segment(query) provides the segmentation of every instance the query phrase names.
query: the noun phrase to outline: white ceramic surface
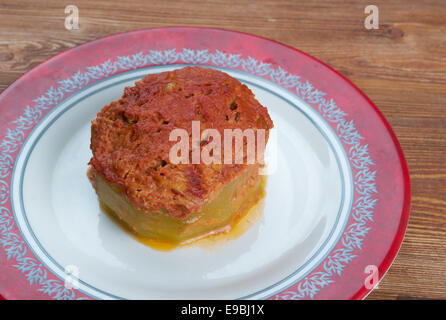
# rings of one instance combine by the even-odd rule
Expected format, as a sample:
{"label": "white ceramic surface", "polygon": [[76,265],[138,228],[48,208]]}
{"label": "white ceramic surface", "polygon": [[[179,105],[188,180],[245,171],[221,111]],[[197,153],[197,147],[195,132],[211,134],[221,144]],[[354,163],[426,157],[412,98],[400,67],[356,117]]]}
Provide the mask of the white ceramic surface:
{"label": "white ceramic surface", "polygon": [[90,158],[90,122],[104,105],[120,97],[125,86],[131,85],[147,73],[156,73],[170,70],[179,66],[171,66],[134,70],[103,80],[77,93],[52,110],[36,127],[25,143],[16,162],[12,179],[12,199],[18,225],[31,248],[50,269],[61,277],[65,276],[64,269],[71,265],[78,267],[81,290],[92,296],[100,298],[207,299],[266,298],[304,277],[324,258],[338,239],[345,225],[352,199],[352,177],[345,151],[333,131],[313,109],[285,90],[267,81],[241,72],[224,70],[248,85],[262,104],[267,106],[277,132],[277,162],[268,178],[267,191],[263,218],[239,238],[213,249],[195,247],[183,248],[168,252],[156,251],[136,241],[100,211],[96,195],[86,176],[87,164]]}

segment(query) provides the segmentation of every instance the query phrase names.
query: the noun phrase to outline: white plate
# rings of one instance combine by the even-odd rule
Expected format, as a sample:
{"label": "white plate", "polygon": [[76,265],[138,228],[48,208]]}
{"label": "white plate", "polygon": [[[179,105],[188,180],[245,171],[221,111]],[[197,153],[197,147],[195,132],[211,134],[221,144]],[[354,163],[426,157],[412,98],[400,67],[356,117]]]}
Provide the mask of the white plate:
{"label": "white plate", "polygon": [[259,101],[267,107],[277,131],[277,163],[269,166],[272,172],[268,178],[263,218],[239,238],[212,249],[193,247],[180,248],[169,252],[156,251],[140,243],[123,231],[100,210],[96,195],[86,176],[87,164],[90,158],[90,122],[104,105],[120,97],[125,86],[129,86],[148,73],[158,73],[183,66],[175,65],[134,70],[107,78],[79,91],[52,110],[34,129],[21,149],[12,175],[11,198],[17,224],[29,246],[49,270],[63,279],[66,268],[78,271],[80,290],[93,297],[102,298],[152,299],[213,299],[266,298],[297,282],[319,265],[338,241],[347,221],[352,204],[353,182],[349,161],[337,135],[315,110],[288,91],[261,78],[229,69],[221,69],[249,86]]}

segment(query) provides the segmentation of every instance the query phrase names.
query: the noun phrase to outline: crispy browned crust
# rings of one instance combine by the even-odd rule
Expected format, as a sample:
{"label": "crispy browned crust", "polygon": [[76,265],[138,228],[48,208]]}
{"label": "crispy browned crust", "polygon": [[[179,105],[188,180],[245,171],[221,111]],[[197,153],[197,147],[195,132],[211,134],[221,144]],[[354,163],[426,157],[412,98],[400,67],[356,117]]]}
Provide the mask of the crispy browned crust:
{"label": "crispy browned crust", "polygon": [[247,166],[236,164],[230,165],[183,164],[175,165],[169,162],[169,149],[177,142],[169,140],[169,133],[176,128],[183,128],[191,134],[191,121],[200,120],[201,131],[208,128],[218,129],[222,134],[225,128],[254,129],[270,129],[273,125],[266,109],[255,98],[249,88],[225,73],[208,68],[194,67],[187,67],[173,71],[148,75],[131,87],[125,88],[122,98],[104,107],[92,122],[91,133],[91,148],[93,156],[89,164],[110,183],[120,186],[134,206],[146,212],[156,212],[166,210],[173,217],[184,218],[192,213],[199,212],[203,204],[213,198],[223,186],[239,175]]}

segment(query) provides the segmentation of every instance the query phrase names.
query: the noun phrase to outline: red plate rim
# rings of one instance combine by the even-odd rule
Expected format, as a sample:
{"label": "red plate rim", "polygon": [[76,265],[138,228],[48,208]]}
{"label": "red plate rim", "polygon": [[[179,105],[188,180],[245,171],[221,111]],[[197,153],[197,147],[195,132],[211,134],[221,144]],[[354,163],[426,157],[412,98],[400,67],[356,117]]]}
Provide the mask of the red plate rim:
{"label": "red plate rim", "polygon": [[[113,57],[128,56],[133,49],[132,37],[155,38],[160,35],[166,37],[168,45],[174,49],[189,48],[196,51],[208,49],[212,52],[219,49],[226,53],[239,53],[244,57],[253,57],[256,61],[283,68],[288,76],[298,74],[302,80],[309,81],[324,92],[351,114],[365,112],[361,108],[375,111],[367,116],[367,121],[361,118],[354,118],[356,126],[371,146],[370,151],[377,167],[382,163],[382,171],[392,176],[376,177],[379,193],[384,196],[379,199],[374,209],[376,218],[372,229],[367,235],[369,240],[382,249],[378,259],[378,280],[382,279],[396,257],[404,237],[410,215],[410,182],[408,168],[400,145],[388,122],[376,106],[360,89],[344,76],[328,65],[304,52],[282,43],[256,35],[223,29],[187,26],[189,27],[167,27],[135,30],[106,36],[64,51],[50,58],[23,74],[0,94],[0,105],[20,105],[20,108],[7,109],[3,108],[0,111],[4,116],[0,121],[0,139],[4,138],[6,129],[17,116],[34,98],[62,79],[69,77],[88,66],[96,65],[107,60],[110,51]],[[0,267],[4,276],[0,276],[0,292],[6,298],[50,298],[55,296],[30,295],[28,291],[34,291],[25,277],[26,273],[16,271],[12,273],[11,263],[0,243]],[[337,298],[364,299],[374,289],[365,287],[364,282],[351,286],[343,284],[341,289],[332,284],[323,285],[317,293],[316,298],[329,299]],[[358,260],[365,260],[362,251],[360,256],[344,266],[335,282],[339,281],[347,275],[356,280],[367,276]],[[383,216],[395,218],[391,226],[386,226],[386,230],[375,231],[381,221]],[[43,85],[39,84],[30,89],[29,83],[36,83],[36,77],[50,78]],[[167,50],[165,42],[145,47],[157,50],[162,49]],[[91,57],[91,51],[103,53],[102,58]],[[393,198],[385,197],[396,189],[399,193]],[[378,137],[369,133],[374,130],[379,131]],[[64,59],[70,61],[69,66],[63,64]],[[400,164],[396,169],[388,164]],[[289,298],[289,295],[282,296],[276,295],[280,298]],[[384,243],[378,243],[380,239],[385,239]],[[126,41],[127,46],[123,46],[122,40]],[[141,51],[143,46],[135,46]],[[386,208],[382,203],[389,204]],[[363,244],[367,243],[367,236]],[[317,268],[310,273],[317,272]]]}

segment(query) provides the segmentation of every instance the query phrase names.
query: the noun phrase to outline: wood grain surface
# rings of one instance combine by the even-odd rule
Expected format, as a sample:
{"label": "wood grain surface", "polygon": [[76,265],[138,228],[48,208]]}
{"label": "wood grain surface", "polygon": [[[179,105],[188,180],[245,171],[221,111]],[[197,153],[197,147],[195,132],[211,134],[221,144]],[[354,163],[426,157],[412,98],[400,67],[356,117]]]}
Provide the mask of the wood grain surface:
{"label": "wood grain surface", "polygon": [[[310,1],[261,0],[251,1],[177,1],[118,1],[102,0],[96,1],[0,0],[0,87],[1,91],[27,70],[59,52],[105,35],[136,29],[179,25],[216,27],[246,32],[267,37],[300,49],[327,63],[348,77],[372,99],[391,124],[403,148],[410,171],[412,187],[412,210],[406,237],[396,260],[385,278],[368,298],[381,299],[446,298],[446,0],[340,1],[326,0]],[[367,30],[364,26],[364,8],[370,4],[378,5],[380,17],[379,30]],[[65,6],[73,3],[79,8],[80,29],[69,31],[64,28]]]}

